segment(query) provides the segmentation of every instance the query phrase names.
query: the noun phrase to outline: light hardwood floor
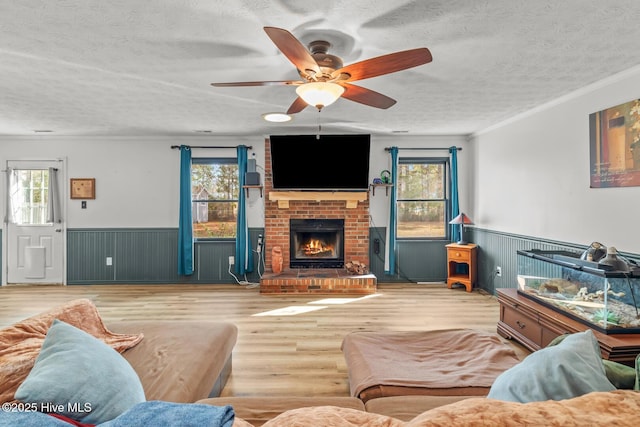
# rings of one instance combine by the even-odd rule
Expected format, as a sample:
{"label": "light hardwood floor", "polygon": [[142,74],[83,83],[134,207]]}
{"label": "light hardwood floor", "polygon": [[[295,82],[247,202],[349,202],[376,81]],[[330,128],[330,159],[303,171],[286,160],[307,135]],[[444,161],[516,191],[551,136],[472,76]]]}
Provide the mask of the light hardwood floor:
{"label": "light hardwood floor", "polygon": [[[257,288],[249,289],[239,285],[143,285],[39,286],[5,286],[0,288],[0,328],[75,298],[89,298],[95,303],[105,321],[134,319],[209,320],[232,322],[238,326],[239,334],[233,357],[233,371],[222,396],[349,396],[347,369],[340,348],[343,337],[351,331],[406,330],[429,330],[455,328],[475,328],[495,333],[499,314],[498,299],[482,291],[465,292],[463,288],[447,289],[444,284],[380,284],[377,293],[367,297],[294,295],[286,296],[262,296]],[[515,349],[521,358],[529,353],[516,343],[504,340]],[[284,314],[264,315],[268,311],[285,309]],[[314,310],[296,314],[293,309]]]}

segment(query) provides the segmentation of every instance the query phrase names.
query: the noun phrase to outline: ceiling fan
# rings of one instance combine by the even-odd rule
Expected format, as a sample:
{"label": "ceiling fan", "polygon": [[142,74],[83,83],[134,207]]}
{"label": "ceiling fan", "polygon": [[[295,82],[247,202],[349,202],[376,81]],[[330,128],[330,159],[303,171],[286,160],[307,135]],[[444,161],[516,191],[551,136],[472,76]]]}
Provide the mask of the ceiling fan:
{"label": "ceiling fan", "polygon": [[263,27],[266,33],[282,53],[295,65],[302,80],[211,83],[216,87],[262,86],[277,85],[286,85],[297,86],[296,91],[298,96],[288,109],[286,114],[294,114],[300,112],[308,105],[315,106],[319,110],[342,97],[366,105],[383,109],[389,108],[396,103],[394,99],[372,90],[352,84],[352,82],[404,70],[431,62],[433,57],[427,48],[419,48],[397,52],[372,58],[344,66],[341,58],[327,52],[330,46],[329,42],[321,40],[311,42],[308,49],[289,31],[274,27]]}

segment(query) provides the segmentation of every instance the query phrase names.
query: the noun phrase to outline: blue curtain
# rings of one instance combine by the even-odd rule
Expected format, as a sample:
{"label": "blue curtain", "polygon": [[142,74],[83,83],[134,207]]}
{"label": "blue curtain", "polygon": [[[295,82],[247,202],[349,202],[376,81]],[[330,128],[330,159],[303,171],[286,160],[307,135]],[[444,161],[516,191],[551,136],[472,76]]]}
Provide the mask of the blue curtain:
{"label": "blue curtain", "polygon": [[248,146],[241,145],[237,147],[238,168],[239,178],[238,176],[239,189],[236,240],[235,261],[235,270],[237,274],[244,274],[253,271],[253,256],[247,222],[246,215],[246,196],[243,187],[245,184],[245,174],[247,170],[247,156]]}
{"label": "blue curtain", "polygon": [[193,241],[191,181],[191,148],[182,144],[180,147],[181,158],[180,163],[180,189],[179,220],[178,245],[178,275],[193,275]]}
{"label": "blue curtain", "polygon": [[[457,151],[458,151],[456,146],[449,147],[451,168],[451,219],[452,219],[459,215],[458,181]],[[451,241],[456,242],[461,240],[460,231],[460,225],[450,224],[450,231]]]}
{"label": "blue curtain", "polygon": [[397,198],[398,152],[398,147],[391,147],[390,150],[392,166],[391,167],[391,182],[393,185],[391,189],[389,220],[386,232],[385,261],[384,270],[385,274],[395,274],[396,268],[395,264],[396,250],[397,208],[396,204]]}

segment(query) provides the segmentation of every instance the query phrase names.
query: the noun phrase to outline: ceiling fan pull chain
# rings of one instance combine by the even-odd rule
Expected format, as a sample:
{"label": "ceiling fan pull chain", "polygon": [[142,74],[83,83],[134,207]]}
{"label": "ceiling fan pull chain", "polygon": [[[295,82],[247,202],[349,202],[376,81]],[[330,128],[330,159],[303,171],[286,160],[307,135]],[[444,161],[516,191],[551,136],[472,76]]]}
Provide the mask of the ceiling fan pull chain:
{"label": "ceiling fan pull chain", "polygon": [[318,132],[316,136],[316,139],[319,140],[320,138],[321,129],[320,116],[319,117],[321,110],[318,110],[317,122],[318,126]]}

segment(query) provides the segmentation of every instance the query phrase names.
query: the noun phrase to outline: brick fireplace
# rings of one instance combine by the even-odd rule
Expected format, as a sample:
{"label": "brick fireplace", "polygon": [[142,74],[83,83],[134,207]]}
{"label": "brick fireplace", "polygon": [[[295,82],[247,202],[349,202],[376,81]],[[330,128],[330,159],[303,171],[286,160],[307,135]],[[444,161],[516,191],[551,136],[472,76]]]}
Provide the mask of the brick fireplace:
{"label": "brick fireplace", "polygon": [[[290,261],[291,255],[290,246],[292,241],[290,231],[291,220],[309,219],[340,220],[344,222],[343,241],[343,254],[344,262],[359,261],[369,266],[369,201],[367,192],[281,192],[273,190],[271,170],[270,143],[268,137],[265,141],[265,175],[264,179],[265,215],[265,248],[264,252],[266,269],[261,281],[261,293],[353,293],[366,294],[376,292],[376,280],[375,275],[349,276],[344,268],[291,268]],[[283,264],[283,272],[278,275],[273,274],[271,250],[275,246],[282,248]]]}

